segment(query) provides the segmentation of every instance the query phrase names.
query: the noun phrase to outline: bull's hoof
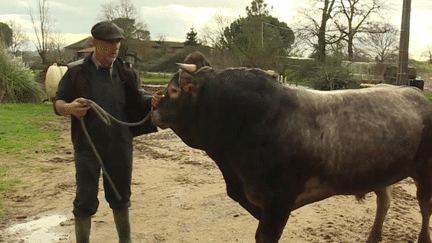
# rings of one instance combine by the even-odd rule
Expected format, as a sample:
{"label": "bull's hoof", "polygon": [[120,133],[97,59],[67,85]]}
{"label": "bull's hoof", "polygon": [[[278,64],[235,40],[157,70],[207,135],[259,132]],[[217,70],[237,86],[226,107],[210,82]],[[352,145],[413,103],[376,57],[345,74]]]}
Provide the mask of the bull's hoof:
{"label": "bull's hoof", "polygon": [[381,234],[372,234],[374,235],[370,235],[367,240],[366,243],[379,243],[382,239],[382,238]]}

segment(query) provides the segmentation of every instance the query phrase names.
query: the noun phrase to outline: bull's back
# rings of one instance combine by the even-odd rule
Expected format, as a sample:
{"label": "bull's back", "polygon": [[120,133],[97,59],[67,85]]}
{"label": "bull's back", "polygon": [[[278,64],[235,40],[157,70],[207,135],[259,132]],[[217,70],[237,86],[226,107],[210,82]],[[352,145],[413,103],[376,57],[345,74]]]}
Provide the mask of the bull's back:
{"label": "bull's back", "polygon": [[[432,135],[432,128],[430,124],[432,117],[432,105],[418,89],[386,85],[381,87],[359,90],[336,91],[328,92],[299,89],[295,90],[288,90],[287,93],[295,92],[298,99],[299,107],[290,119],[300,121],[284,135],[298,140],[296,144],[300,144],[298,151],[305,154],[297,157],[310,164],[310,169],[319,172],[321,179],[328,181],[330,187],[344,187],[356,190],[356,186],[363,187],[369,191],[368,184],[372,187],[380,184],[386,185],[409,176],[416,163],[415,159],[424,137]],[[344,188],[334,189],[343,191]]]}

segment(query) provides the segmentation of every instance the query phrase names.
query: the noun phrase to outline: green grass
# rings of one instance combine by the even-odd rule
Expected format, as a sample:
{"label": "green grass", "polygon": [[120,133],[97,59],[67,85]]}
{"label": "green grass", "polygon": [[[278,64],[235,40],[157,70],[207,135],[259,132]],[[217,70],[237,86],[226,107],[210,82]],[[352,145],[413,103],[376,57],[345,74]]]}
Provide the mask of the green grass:
{"label": "green grass", "polygon": [[143,84],[168,84],[170,80],[171,77],[148,77],[150,78],[145,78],[141,80]]}
{"label": "green grass", "polygon": [[425,95],[432,103],[432,93],[425,93]]}
{"label": "green grass", "polygon": [[427,62],[421,62],[413,60],[410,60],[409,65],[416,68],[418,70],[416,71],[427,72],[432,72],[432,64],[431,64]]}
{"label": "green grass", "polygon": [[144,84],[168,84],[171,78],[174,74],[170,73],[162,73],[146,72],[142,72],[138,75],[141,77],[141,82]]}
{"label": "green grass", "polygon": [[[8,172],[11,166],[10,165],[6,165],[2,164],[4,165],[0,165],[0,179],[1,177],[0,184],[0,192],[4,191],[8,191],[13,190],[14,186],[20,183],[21,183],[21,179],[9,178],[9,174]],[[0,208],[1,206],[1,200],[0,202]]]}
{"label": "green grass", "polygon": [[[16,186],[23,183],[15,174],[16,172],[11,172],[18,167],[13,161],[24,161],[38,154],[34,151],[43,152],[51,152],[55,147],[51,142],[61,138],[61,129],[54,125],[49,125],[59,118],[53,113],[52,103],[36,104],[23,103],[17,104],[0,104],[0,157],[2,160],[0,163],[0,192],[4,192],[13,191]],[[0,209],[2,203],[0,199]]]}
{"label": "green grass", "polygon": [[[49,122],[53,122],[57,118],[53,111],[52,104],[48,103],[40,104],[26,104],[4,104],[0,105],[0,119],[1,123],[0,130],[0,156],[24,153],[34,149],[36,144],[45,140],[60,139],[60,134],[57,127],[48,127]],[[50,149],[46,145],[41,148]]]}

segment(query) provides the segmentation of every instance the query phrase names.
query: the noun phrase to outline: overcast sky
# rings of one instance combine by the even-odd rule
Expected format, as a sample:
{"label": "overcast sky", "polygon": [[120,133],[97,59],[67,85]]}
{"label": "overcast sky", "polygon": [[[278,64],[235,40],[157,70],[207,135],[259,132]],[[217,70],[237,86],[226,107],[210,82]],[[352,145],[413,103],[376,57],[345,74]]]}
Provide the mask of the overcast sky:
{"label": "overcast sky", "polygon": [[[252,0],[220,0],[208,1],[186,0],[179,1],[171,0],[132,0],[133,4],[140,9],[143,20],[148,26],[152,39],[156,39],[160,35],[166,36],[166,40],[179,41],[184,41],[187,32],[193,27],[199,33],[200,28],[207,23],[214,14],[220,12],[235,17],[246,15],[245,7],[251,5]],[[109,0],[49,0],[50,13],[56,24],[54,28],[65,34],[68,45],[90,36],[90,28],[98,21],[96,19],[101,10],[101,4],[114,2]],[[412,0],[410,50],[412,56],[419,57],[427,46],[432,44],[432,0]],[[32,8],[36,13],[36,6],[37,0],[2,0],[0,11],[0,22],[4,22],[9,19],[13,19],[22,25],[24,31],[28,33],[30,37],[35,38],[27,8]],[[267,5],[274,7],[271,15],[288,24],[291,28],[295,28],[296,3],[305,0],[266,0]],[[389,0],[395,4],[389,18],[395,26],[400,27],[403,0]],[[30,48],[35,49],[32,43]]]}

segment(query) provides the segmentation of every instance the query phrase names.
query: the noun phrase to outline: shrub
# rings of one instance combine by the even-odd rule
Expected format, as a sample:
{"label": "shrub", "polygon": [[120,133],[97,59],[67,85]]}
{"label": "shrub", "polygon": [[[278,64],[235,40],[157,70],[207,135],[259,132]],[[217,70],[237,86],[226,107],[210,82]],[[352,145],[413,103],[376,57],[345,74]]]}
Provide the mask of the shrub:
{"label": "shrub", "polygon": [[0,46],[0,103],[9,102],[15,103],[20,102],[20,103],[27,102],[40,102],[42,97],[43,93],[41,86],[35,81],[35,75],[25,63],[20,59],[7,52],[4,48]]}
{"label": "shrub", "polygon": [[196,46],[192,47],[187,45],[185,48],[180,50],[160,52],[152,58],[144,62],[135,64],[136,69],[141,71],[156,72],[164,72],[173,73],[178,70],[178,65],[175,63],[182,63],[187,55],[192,52],[196,51],[200,51],[210,59],[211,59],[210,48],[203,46]]}
{"label": "shrub", "polygon": [[348,66],[342,64],[342,61],[332,61],[324,65],[319,66],[315,75],[311,81],[312,85],[312,88],[320,90],[329,90],[346,89],[351,82],[353,82],[353,76]]}
{"label": "shrub", "polygon": [[291,83],[298,84],[311,87],[311,88],[319,90],[328,90],[345,89],[349,87],[351,83],[355,82],[354,76],[351,71],[350,68],[351,63],[342,62],[342,59],[335,57],[328,57],[326,63],[322,64],[314,60],[294,60],[289,71],[287,71],[287,80]]}
{"label": "shrub", "polygon": [[177,52],[175,53],[167,53],[164,55],[157,58],[152,59],[147,62],[139,64],[138,69],[151,72],[174,72],[178,70],[178,65],[177,67],[176,63],[183,62],[184,58],[187,55],[181,52]]}
{"label": "shrub", "polygon": [[294,61],[289,70],[287,70],[287,77],[286,77],[288,82],[293,84],[307,86],[311,87],[313,86],[312,81],[318,71],[319,67],[319,63],[314,61],[306,60],[308,61],[300,60],[294,60]]}

